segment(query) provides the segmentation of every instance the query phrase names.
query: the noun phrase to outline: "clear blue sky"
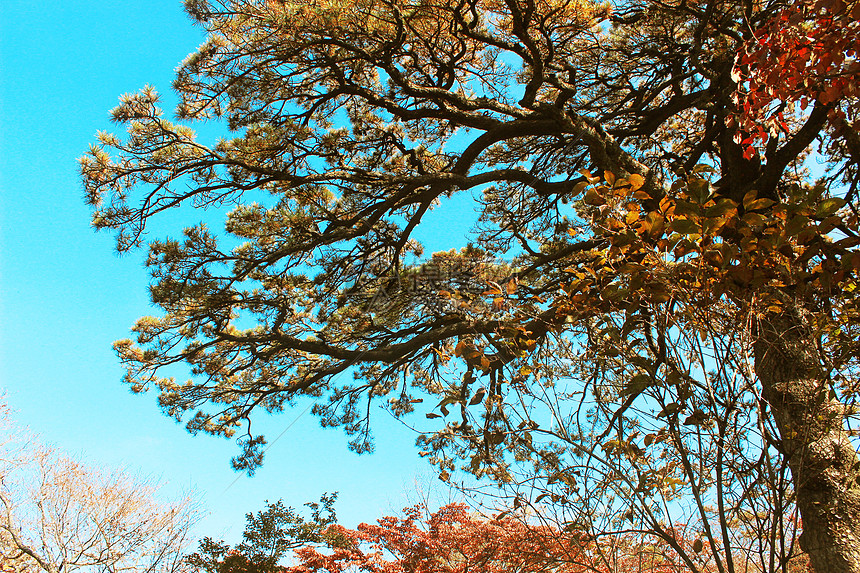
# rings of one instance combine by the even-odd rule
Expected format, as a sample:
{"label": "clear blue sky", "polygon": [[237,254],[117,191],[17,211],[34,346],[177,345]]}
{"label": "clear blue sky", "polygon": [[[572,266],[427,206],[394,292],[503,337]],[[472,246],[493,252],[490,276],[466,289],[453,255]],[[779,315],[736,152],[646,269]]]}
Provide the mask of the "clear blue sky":
{"label": "clear blue sky", "polygon": [[[204,37],[191,23],[178,0],[94,1],[66,0],[48,5],[27,0],[4,0],[0,13],[0,383],[19,421],[54,444],[99,465],[129,464],[165,478],[174,490],[189,486],[197,487],[210,514],[198,529],[201,534],[234,538],[242,531],[245,512],[261,509],[264,499],[283,499],[292,506],[315,500],[325,491],[340,491],[339,515],[346,526],[374,519],[406,504],[415,477],[429,472],[414,446],[414,435],[379,411],[376,428],[377,453],[360,457],[349,452],[341,430],[322,430],[313,416],[303,415],[267,453],[267,462],[254,478],[241,477],[229,468],[229,459],[238,452],[234,442],[205,436],[194,437],[158,411],[154,395],[134,396],[120,382],[122,372],[110,346],[114,340],[126,337],[135,318],[152,313],[147,294],[148,276],[141,251],[121,258],[114,254],[112,235],[92,231],[76,164],[99,129],[112,129],[107,115],[121,93],[136,91],[148,83],[169,95],[173,69]],[[297,410],[264,421],[270,441],[298,416]],[[462,223],[429,248],[438,250],[462,246]],[[433,212],[440,225],[431,225],[438,234],[442,221],[462,220],[463,211]]]}

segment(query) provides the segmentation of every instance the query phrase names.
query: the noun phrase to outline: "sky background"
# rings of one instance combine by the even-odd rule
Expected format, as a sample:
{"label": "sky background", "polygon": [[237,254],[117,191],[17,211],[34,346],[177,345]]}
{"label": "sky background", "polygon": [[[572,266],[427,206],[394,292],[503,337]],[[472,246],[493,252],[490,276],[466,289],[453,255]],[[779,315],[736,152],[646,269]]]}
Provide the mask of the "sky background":
{"label": "sky background", "polygon": [[[126,338],[135,319],[155,312],[148,299],[149,279],[142,250],[120,257],[115,254],[113,235],[92,230],[76,162],[95,139],[96,130],[114,130],[107,115],[122,93],[133,92],[150,83],[165,96],[167,112],[172,110],[171,82],[174,68],[203,41],[203,32],[186,17],[180,0],[93,1],[65,0],[48,5],[27,0],[4,0],[0,9],[0,386],[18,421],[50,443],[101,467],[128,465],[166,480],[169,493],[195,487],[209,515],[196,527],[199,534],[236,540],[244,527],[244,514],[264,507],[264,501],[281,499],[294,506],[317,500],[323,492],[341,492],[337,508],[341,522],[348,526],[373,520],[415,501],[416,481],[438,491],[441,486],[414,447],[415,434],[380,410],[376,416],[376,453],[360,456],[350,453],[342,430],[322,429],[311,414],[300,415],[307,405],[255,423],[255,430],[263,425],[270,443],[283,432],[283,436],[269,448],[264,466],[252,479],[231,471],[230,460],[239,450],[233,441],[201,435],[192,438],[180,425],[160,414],[153,394],[134,396],[120,381],[123,372],[110,346],[115,339]],[[434,233],[426,253],[464,245],[462,204],[434,211],[427,222]],[[202,132],[213,136],[217,126],[208,126]]]}

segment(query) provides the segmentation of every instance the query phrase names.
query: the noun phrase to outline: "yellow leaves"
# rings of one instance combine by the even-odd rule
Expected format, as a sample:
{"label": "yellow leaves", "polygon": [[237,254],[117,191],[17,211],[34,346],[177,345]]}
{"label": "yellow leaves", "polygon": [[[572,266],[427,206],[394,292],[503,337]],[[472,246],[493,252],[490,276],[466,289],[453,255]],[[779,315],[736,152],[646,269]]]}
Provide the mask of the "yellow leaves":
{"label": "yellow leaves", "polygon": [[585,169],[582,169],[578,171],[587,181],[589,185],[594,185],[600,181],[600,176],[593,176],[589,170]]}
{"label": "yellow leaves", "polygon": [[639,205],[635,203],[632,203],[627,206],[627,213],[625,216],[625,222],[627,225],[631,225],[635,223],[639,219],[640,215],[640,210]]}
{"label": "yellow leaves", "polygon": [[745,202],[744,205],[744,210],[749,211],[760,210],[769,208],[776,204],[770,199],[765,198],[761,198],[750,201],[749,203]]}
{"label": "yellow leaves", "polygon": [[665,220],[663,216],[656,212],[652,212],[647,215],[644,223],[647,227],[647,231],[652,238],[656,238],[662,235],[665,224]]}
{"label": "yellow leaves", "polygon": [[667,197],[663,197],[659,203],[659,212],[665,216],[673,216],[675,211],[675,201]]}
{"label": "yellow leaves", "polygon": [[[556,34],[567,33],[576,33],[577,29],[587,29],[608,15],[610,8],[607,4],[603,4],[580,0],[538,0],[529,4],[531,17],[529,32],[537,35],[536,23],[540,23],[540,30],[547,31],[552,31]],[[502,28],[510,29],[513,25],[513,15],[511,9],[511,5],[503,0],[482,0],[475,3],[479,12],[487,13],[487,19],[499,23]],[[518,12],[517,18],[522,19],[522,12]]]}

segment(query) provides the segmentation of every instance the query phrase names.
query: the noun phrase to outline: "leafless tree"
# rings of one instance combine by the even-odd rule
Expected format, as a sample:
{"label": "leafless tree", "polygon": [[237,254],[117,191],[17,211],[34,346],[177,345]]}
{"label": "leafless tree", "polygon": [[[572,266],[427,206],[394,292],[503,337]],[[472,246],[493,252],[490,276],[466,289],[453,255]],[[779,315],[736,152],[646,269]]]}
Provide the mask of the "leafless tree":
{"label": "leafless tree", "polygon": [[[163,484],[159,480],[136,473],[127,468],[103,469],[88,465],[40,442],[32,434],[19,431],[3,433],[19,436],[0,445],[0,570],[4,573],[72,573],[180,573],[186,566],[182,560],[190,541],[189,531],[200,515],[199,505],[191,494],[169,501],[162,501]],[[9,430],[15,428],[4,405],[0,401],[0,425]]]}

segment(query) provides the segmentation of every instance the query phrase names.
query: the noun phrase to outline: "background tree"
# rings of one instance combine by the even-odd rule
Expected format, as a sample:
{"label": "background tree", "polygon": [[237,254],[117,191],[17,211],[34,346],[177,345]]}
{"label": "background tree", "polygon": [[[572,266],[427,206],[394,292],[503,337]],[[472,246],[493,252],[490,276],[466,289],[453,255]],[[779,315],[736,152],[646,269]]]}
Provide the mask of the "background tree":
{"label": "background tree", "polygon": [[[379,519],[376,524],[361,524],[353,530],[334,523],[327,524],[323,537],[301,540],[302,533],[287,529],[278,529],[279,546],[293,549],[292,559],[272,560],[269,555],[245,543],[225,552],[212,550],[211,539],[201,544],[201,549],[209,556],[201,560],[198,553],[192,559],[200,570],[233,573],[252,571],[268,571],[282,573],[340,573],[344,571],[364,571],[368,573],[537,573],[553,571],[564,573],[673,573],[687,569],[674,551],[667,551],[659,544],[634,534],[593,538],[576,531],[565,531],[546,524],[528,523],[510,514],[485,518],[469,510],[464,504],[449,504],[431,513],[424,505],[404,509],[402,516],[387,516]],[[261,522],[267,514],[278,513],[283,506],[278,502],[256,516],[249,514],[246,535],[260,530]],[[698,546],[696,540],[685,537],[685,531],[678,529],[672,533],[677,543],[698,548],[699,553],[707,554],[707,549]],[[702,556],[702,571],[716,571],[713,561]],[[755,565],[743,562],[740,570],[755,571]],[[796,560],[794,572],[804,570],[802,560]]]}
{"label": "background tree", "polygon": [[197,571],[209,573],[277,573],[282,571],[281,560],[293,549],[318,545],[338,547],[343,541],[339,533],[329,528],[337,522],[333,505],[338,494],[324,494],[318,503],[305,504],[311,509],[311,519],[306,519],[291,507],[285,507],[282,501],[267,503],[266,511],[246,514],[246,524],[242,542],[231,548],[229,544],[206,537],[200,541],[198,552],[187,557],[187,563]]}
{"label": "background tree", "polygon": [[568,534],[551,527],[531,525],[510,516],[488,519],[469,513],[465,504],[451,504],[431,513],[419,506],[404,510],[404,517],[383,517],[376,525],[362,524],[355,530],[338,527],[339,534],[348,542],[332,551],[321,551],[310,546],[296,550],[297,565],[282,569],[286,573],[337,573],[347,570],[360,570],[375,573],[499,573],[503,572],[536,573],[555,571],[566,573],[606,573],[620,571],[662,573],[678,569],[654,547],[628,539],[612,538],[612,548],[575,534]]}
{"label": "background tree", "polygon": [[[189,570],[183,559],[190,540],[189,528],[197,521],[200,512],[191,496],[167,503],[159,501],[161,487],[156,481],[121,470],[108,471],[91,468],[51,448],[41,445],[30,435],[18,442],[8,442],[0,452],[0,569],[4,573],[63,573],[77,571],[84,573],[176,573]],[[14,428],[14,435],[25,435],[21,428]]]}
{"label": "background tree", "polygon": [[[5,399],[5,395],[0,394],[0,436],[3,436],[0,447],[0,484],[6,474],[19,463],[21,443],[12,440],[15,433],[10,409]],[[13,540],[4,529],[0,527],[0,573],[28,573],[36,570],[35,565],[27,555],[14,548]]]}
{"label": "background tree", "polygon": [[[802,48],[773,31],[788,7],[781,2],[593,2],[557,0],[328,0],[308,3],[189,0],[188,11],[211,36],[176,72],[179,120],[225,119],[234,136],[207,148],[188,127],[164,120],[153,88],[124,97],[113,118],[128,127],[128,139],[104,133],[81,164],[96,227],[117,230],[120,251],[140,245],[149,220],[172,207],[233,204],[222,234],[196,224],[179,239],[151,240],[152,299],[165,313],[136,323],[137,340],[116,343],[133,390],[159,387],[161,407],[194,430],[230,436],[259,408],[277,412],[302,395],[320,399],[314,409],[326,425],[344,425],[358,451],[369,450],[369,405],[384,396],[395,415],[405,415],[427,394],[440,401],[429,417],[451,421],[426,428],[421,445],[446,479],[458,467],[511,488],[512,502],[549,506],[571,526],[602,535],[636,531],[664,541],[689,569],[700,570],[699,553],[671,541],[678,520],[699,531],[719,571],[737,571],[736,550],[759,556],[762,570],[784,570],[802,517],[801,545],[818,571],[860,571],[860,468],[850,433],[856,382],[857,166],[856,137],[856,28],[844,4],[812,5],[791,23],[800,32],[829,9],[830,39],[810,52],[819,88],[796,81],[778,90],[771,69]],[[422,250],[414,235],[427,211],[457,193],[473,193],[478,213],[473,244],[411,265]],[[262,461],[264,438],[247,433],[235,467],[251,470]],[[816,180],[804,162],[815,142],[828,162]],[[183,362],[191,368],[189,382],[175,381]],[[355,379],[339,384],[337,376],[351,370]]]}

